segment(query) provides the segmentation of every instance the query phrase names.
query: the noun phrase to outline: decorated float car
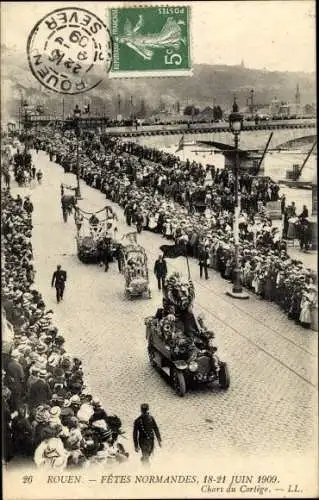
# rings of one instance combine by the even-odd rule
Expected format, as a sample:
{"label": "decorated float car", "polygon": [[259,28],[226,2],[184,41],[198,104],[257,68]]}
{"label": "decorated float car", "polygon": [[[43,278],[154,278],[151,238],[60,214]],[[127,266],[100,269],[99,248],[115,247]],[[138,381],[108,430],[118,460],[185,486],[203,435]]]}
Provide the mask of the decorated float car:
{"label": "decorated float car", "polygon": [[84,218],[83,223],[76,237],[77,247],[77,253],[79,260],[85,263],[97,263],[103,260],[103,253],[107,247],[111,260],[116,250],[116,244],[113,237],[114,229],[114,225],[117,218],[114,212],[106,206],[106,216],[102,221],[93,213],[90,218]]}
{"label": "decorated float car", "polygon": [[136,243],[134,244],[123,245],[121,249],[122,263],[123,272],[125,280],[125,294],[128,298],[132,298],[144,295],[151,299],[151,292],[149,284],[149,278],[147,260],[147,256],[144,248]]}
{"label": "decorated float car", "polygon": [[180,274],[175,273],[167,280],[164,292],[163,307],[158,309],[155,316],[145,318],[147,346],[149,359],[152,366],[159,370],[167,376],[175,391],[180,396],[184,396],[188,389],[194,388],[201,384],[212,384],[217,381],[221,389],[228,390],[230,379],[227,364],[219,359],[216,353],[218,348],[214,345],[214,333],[208,330],[204,323],[203,316],[195,316],[193,312],[193,304],[195,296],[193,282],[183,279]]}

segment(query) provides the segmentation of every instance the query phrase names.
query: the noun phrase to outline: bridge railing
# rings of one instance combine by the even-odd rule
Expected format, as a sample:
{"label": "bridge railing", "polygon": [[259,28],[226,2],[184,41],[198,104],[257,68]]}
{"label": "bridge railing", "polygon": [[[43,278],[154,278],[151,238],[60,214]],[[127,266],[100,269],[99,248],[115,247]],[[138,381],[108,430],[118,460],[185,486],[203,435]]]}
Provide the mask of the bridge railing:
{"label": "bridge railing", "polygon": [[[229,132],[229,126],[227,122],[213,123],[197,123],[191,124],[187,123],[177,124],[169,124],[138,125],[126,126],[128,125],[109,126],[107,123],[107,118],[100,117],[98,118],[94,117],[82,118],[80,120],[80,124],[83,128],[93,126],[99,126],[103,128],[105,132],[113,135],[124,136],[153,135],[190,134],[198,133]],[[256,124],[249,122],[244,122],[242,131],[273,130],[308,128],[316,128],[316,122],[313,120],[291,120],[289,121],[284,120],[280,121],[269,121]],[[33,125],[37,124],[42,125],[50,123],[63,124],[71,123],[71,120],[65,120],[52,116],[43,116],[31,119],[29,123]]]}

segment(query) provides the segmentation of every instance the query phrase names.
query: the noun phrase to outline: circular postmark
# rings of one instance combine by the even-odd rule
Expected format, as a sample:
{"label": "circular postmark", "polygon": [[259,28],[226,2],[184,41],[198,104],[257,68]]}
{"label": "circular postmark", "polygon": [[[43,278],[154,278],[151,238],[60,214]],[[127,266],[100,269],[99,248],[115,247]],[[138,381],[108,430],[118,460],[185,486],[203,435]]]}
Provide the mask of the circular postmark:
{"label": "circular postmark", "polygon": [[101,83],[112,64],[112,43],[110,33],[103,21],[94,14],[84,9],[75,7],[66,7],[52,11],[40,20],[33,28],[28,38],[27,45],[27,52],[30,69],[39,82],[47,88],[56,92],[66,94],[75,94],[82,93],[94,88]]}

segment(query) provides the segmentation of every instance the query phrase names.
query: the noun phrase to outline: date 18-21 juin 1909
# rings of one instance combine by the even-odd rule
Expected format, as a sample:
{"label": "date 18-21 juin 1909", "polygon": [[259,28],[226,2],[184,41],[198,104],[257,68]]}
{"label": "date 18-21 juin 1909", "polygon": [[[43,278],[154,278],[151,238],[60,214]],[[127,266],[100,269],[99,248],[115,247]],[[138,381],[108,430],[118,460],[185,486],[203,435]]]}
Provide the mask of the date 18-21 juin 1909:
{"label": "date 18-21 juin 1909", "polygon": [[[282,494],[295,494],[302,493],[302,488],[297,484],[287,483],[274,474],[260,474],[256,475],[248,474],[244,475],[236,474],[232,475],[220,474],[205,474],[204,476],[193,474],[138,474],[134,475],[126,474],[117,474],[109,473],[96,476],[92,475],[88,477],[79,474],[65,475],[50,474],[46,477],[45,482],[52,485],[75,485],[88,483],[91,485],[98,484],[105,488],[111,487],[124,488],[128,485],[141,485],[148,487],[155,485],[169,485],[177,487],[198,486],[202,494],[227,494],[234,495],[238,494],[251,495],[255,495],[267,497],[270,495],[274,496]],[[30,485],[33,481],[33,476],[23,476],[23,484]]]}

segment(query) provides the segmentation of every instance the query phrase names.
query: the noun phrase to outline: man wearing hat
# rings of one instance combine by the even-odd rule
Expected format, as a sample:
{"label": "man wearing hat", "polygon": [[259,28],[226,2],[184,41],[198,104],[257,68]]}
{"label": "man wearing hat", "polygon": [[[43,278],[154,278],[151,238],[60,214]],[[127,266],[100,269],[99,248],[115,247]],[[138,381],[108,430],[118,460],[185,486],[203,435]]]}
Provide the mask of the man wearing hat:
{"label": "man wearing hat", "polygon": [[31,212],[32,214],[34,208],[29,196],[26,196],[23,205],[24,211],[25,209],[27,213],[31,215]]}
{"label": "man wearing hat", "polygon": [[56,289],[56,293],[57,303],[58,303],[63,299],[64,289],[65,289],[65,285],[67,278],[67,272],[61,269],[61,265],[57,265],[57,270],[53,273],[51,284],[52,288],[54,285]]}
{"label": "man wearing hat", "polygon": [[34,408],[42,404],[47,404],[51,401],[52,393],[50,387],[46,380],[47,373],[45,369],[39,369],[39,378],[29,387],[28,398],[29,405]]}
{"label": "man wearing hat", "polygon": [[6,367],[6,380],[8,388],[11,390],[11,395],[10,406],[12,411],[17,410],[22,400],[25,381],[25,374],[22,366],[20,362],[21,354],[17,349],[11,352],[11,357]]}
{"label": "man wearing hat", "polygon": [[202,278],[203,272],[204,269],[205,278],[207,281],[208,277],[208,271],[209,251],[209,245],[205,245],[205,247],[201,249],[200,253],[199,254],[199,260],[200,274],[200,278]]}
{"label": "man wearing hat", "polygon": [[133,439],[136,453],[141,449],[142,455],[141,461],[148,464],[150,456],[153,452],[154,448],[154,435],[156,436],[159,446],[161,446],[161,436],[157,425],[155,420],[149,413],[149,404],[141,404],[141,415],[135,420],[133,430]]}
{"label": "man wearing hat", "polygon": [[167,274],[167,267],[166,260],[164,259],[162,254],[160,254],[155,262],[154,269],[154,273],[156,276],[158,284],[158,289],[161,290],[161,288],[164,288],[166,276]]}
{"label": "man wearing hat", "polygon": [[108,421],[108,417],[106,412],[103,408],[98,398],[94,397],[92,400],[91,404],[93,408],[93,413],[90,418],[89,421],[89,425],[92,425],[95,421],[104,420],[107,425]]}

